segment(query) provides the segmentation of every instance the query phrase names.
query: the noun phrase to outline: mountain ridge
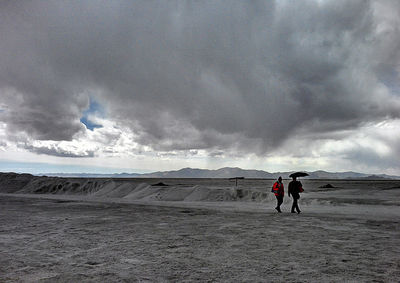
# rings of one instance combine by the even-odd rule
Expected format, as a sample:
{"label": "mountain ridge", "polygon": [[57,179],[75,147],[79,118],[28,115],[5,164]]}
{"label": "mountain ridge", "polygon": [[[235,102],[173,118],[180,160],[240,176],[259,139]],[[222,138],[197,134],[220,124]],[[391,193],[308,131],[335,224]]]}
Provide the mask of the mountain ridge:
{"label": "mountain ridge", "polygon": [[[295,171],[274,172],[272,173],[266,171],[253,169],[242,169],[238,167],[225,167],[213,170],[211,169],[203,169],[186,167],[178,170],[164,171],[158,171],[150,173],[145,173],[141,174],[137,173],[126,173],[104,174],[78,173],[54,173],[38,174],[40,175],[64,177],[86,177],[109,178],[225,178],[240,177],[260,179],[275,179],[281,176],[285,179],[290,177],[288,176]],[[400,176],[389,175],[385,174],[369,174],[350,171],[342,172],[330,172],[322,170],[317,170],[315,171],[301,171],[310,174],[307,178],[312,179],[391,179],[400,179]]]}

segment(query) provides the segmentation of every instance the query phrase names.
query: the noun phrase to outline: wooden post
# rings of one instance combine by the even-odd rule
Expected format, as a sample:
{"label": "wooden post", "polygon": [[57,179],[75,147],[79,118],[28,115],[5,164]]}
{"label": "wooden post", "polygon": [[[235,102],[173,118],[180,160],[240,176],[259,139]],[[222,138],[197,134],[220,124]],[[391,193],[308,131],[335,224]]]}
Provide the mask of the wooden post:
{"label": "wooden post", "polygon": [[235,181],[235,185],[237,188],[238,180],[239,179],[244,179],[244,177],[233,177],[233,178],[229,178],[229,180],[233,180],[234,178]]}

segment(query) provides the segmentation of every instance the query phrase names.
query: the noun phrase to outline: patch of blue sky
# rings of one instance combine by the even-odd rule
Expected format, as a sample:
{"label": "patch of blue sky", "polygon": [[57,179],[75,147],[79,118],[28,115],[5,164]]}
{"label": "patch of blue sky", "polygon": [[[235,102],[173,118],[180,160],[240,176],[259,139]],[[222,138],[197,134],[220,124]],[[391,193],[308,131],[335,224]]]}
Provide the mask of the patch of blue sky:
{"label": "patch of blue sky", "polygon": [[149,173],[149,170],[134,169],[126,168],[111,168],[94,166],[72,165],[53,164],[47,163],[30,163],[14,161],[0,160],[0,172],[5,172],[26,173],[35,174],[58,173],[83,173],[102,174],[125,173]]}
{"label": "patch of blue sky", "polygon": [[94,122],[90,120],[89,116],[93,116],[102,117],[102,119],[105,115],[105,111],[103,106],[95,100],[92,98],[90,98],[90,102],[89,107],[88,109],[84,111],[82,118],[80,120],[86,127],[86,128],[90,130],[94,130],[96,128],[100,128],[103,126],[102,125],[94,123]]}
{"label": "patch of blue sky", "polygon": [[394,69],[390,71],[392,72],[387,72],[383,74],[378,75],[378,77],[382,83],[386,85],[392,92],[393,93],[397,95],[400,95],[400,87],[399,78],[400,74]]}

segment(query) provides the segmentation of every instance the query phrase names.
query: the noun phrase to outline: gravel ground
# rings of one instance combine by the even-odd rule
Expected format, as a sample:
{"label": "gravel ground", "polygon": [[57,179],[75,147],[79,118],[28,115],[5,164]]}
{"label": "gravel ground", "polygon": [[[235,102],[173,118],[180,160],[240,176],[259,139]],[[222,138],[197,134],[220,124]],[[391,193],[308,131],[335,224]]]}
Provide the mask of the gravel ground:
{"label": "gravel ground", "polygon": [[0,203],[0,281],[11,282],[157,282],[263,282],[270,281],[325,282],[330,281],[397,282],[400,278],[400,227],[398,218],[379,220],[364,217],[351,217],[338,214],[301,214],[262,212],[238,212],[203,209],[149,206],[133,204],[105,203],[50,199],[42,199],[1,195]]}

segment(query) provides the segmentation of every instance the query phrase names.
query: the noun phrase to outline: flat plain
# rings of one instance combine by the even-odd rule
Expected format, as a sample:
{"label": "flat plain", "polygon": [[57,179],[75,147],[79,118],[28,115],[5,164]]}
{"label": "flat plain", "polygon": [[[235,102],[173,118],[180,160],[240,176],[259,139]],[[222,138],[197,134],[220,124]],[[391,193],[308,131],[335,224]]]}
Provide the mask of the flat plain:
{"label": "flat plain", "polygon": [[[143,182],[150,184],[160,181],[170,186],[157,189],[157,197],[129,198],[120,198],[94,194],[64,193],[0,193],[0,281],[11,282],[187,282],[195,281],[209,282],[396,282],[400,280],[400,181],[301,180],[306,190],[300,201],[301,214],[290,214],[290,200],[286,195],[282,213],[278,214],[274,209],[275,200],[270,190],[273,180],[242,180],[237,187],[227,180],[169,179],[165,180],[125,180],[143,188]],[[209,193],[194,201],[180,200],[181,188],[206,188],[219,194]],[[319,188],[329,183],[335,188]],[[235,198],[228,199],[226,191]]]}

